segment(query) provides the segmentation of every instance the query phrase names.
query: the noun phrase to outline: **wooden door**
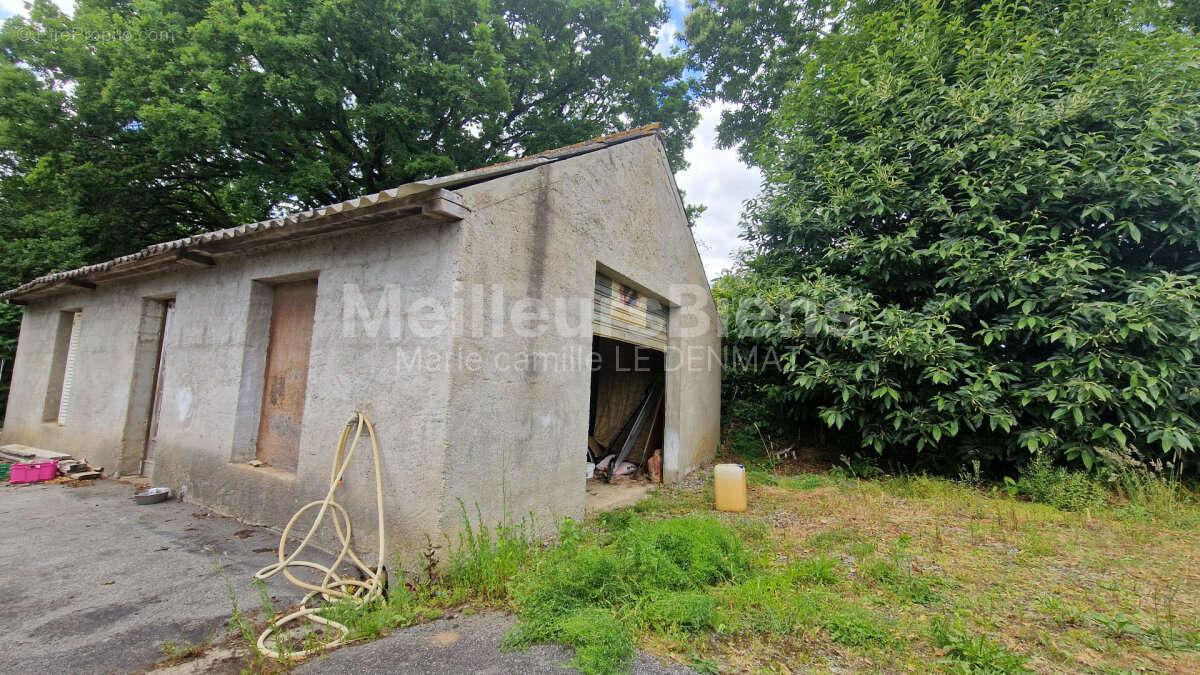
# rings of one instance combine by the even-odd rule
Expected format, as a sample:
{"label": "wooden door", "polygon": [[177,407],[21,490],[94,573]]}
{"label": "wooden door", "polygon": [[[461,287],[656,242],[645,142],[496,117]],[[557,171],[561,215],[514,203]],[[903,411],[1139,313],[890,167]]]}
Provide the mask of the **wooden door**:
{"label": "wooden door", "polygon": [[160,414],[163,396],[163,388],[166,360],[166,340],[173,318],[175,307],[175,300],[169,300],[164,303],[163,317],[158,338],[158,350],[150,414],[144,455],[140,471],[143,476],[152,477],[156,450]]}
{"label": "wooden door", "polygon": [[266,464],[293,471],[297,468],[303,411],[306,395],[307,375],[317,292],[317,281],[312,279],[278,284],[274,289],[263,397],[257,446],[257,457]]}

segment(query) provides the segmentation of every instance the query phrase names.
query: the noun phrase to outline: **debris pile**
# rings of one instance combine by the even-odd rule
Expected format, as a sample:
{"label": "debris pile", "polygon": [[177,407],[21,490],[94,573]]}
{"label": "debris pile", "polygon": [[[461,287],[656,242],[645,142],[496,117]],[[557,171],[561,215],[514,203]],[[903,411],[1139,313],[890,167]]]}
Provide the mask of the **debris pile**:
{"label": "debris pile", "polygon": [[[587,452],[588,479],[602,476],[609,483],[622,476],[636,477],[643,472],[654,482],[662,482],[661,463],[661,449],[651,451],[654,428],[658,421],[663,399],[664,382],[660,379],[652,382],[645,392],[640,402],[629,414],[616,437],[606,447],[594,436],[589,436]],[[650,429],[638,462],[626,461],[636,441],[648,423]]]}
{"label": "debris pile", "polygon": [[[103,468],[90,465],[85,458],[77,459],[68,454],[19,444],[0,445],[0,464],[10,465],[11,482],[38,482],[49,481],[67,483],[73,483],[84,480],[93,480],[101,477]],[[48,463],[56,463],[55,470],[48,470]],[[30,475],[36,469],[37,475]]]}

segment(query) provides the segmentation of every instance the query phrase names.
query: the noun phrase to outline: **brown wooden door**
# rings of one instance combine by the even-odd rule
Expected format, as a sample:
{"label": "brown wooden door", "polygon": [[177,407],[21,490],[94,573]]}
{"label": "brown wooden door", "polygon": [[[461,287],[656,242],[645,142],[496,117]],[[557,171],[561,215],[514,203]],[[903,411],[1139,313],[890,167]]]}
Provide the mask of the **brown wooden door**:
{"label": "brown wooden door", "polygon": [[257,446],[257,457],[269,465],[293,471],[297,468],[303,411],[305,400],[308,368],[317,290],[317,280],[313,279],[276,285],[274,291],[262,406]]}

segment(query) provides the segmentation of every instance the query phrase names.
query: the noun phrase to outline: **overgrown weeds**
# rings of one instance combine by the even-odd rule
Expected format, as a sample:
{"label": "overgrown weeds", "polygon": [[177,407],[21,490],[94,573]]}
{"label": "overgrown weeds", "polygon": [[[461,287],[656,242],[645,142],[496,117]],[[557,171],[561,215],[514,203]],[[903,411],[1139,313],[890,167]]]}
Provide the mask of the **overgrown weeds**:
{"label": "overgrown weeds", "polygon": [[941,662],[950,672],[961,673],[994,673],[1008,675],[1033,672],[1025,666],[1027,658],[1011,652],[985,635],[971,632],[958,623],[940,617],[931,622],[930,633],[934,643],[944,650],[946,655]]}
{"label": "overgrown weeds", "polygon": [[515,601],[518,608],[518,623],[507,640],[511,647],[525,647],[539,642],[556,641],[576,647],[575,666],[586,673],[607,673],[623,671],[632,657],[632,629],[643,626],[671,627],[690,631],[706,629],[714,624],[716,601],[703,594],[704,590],[749,572],[750,562],[741,540],[732,530],[710,517],[688,517],[648,521],[628,511],[602,516],[598,532],[588,531],[569,521],[562,528],[558,545],[544,554],[526,581],[516,588]]}
{"label": "overgrown weeds", "polygon": [[185,641],[164,640],[161,647],[164,658],[171,660],[187,660],[193,658],[202,654],[207,647],[204,643],[193,645]]}
{"label": "overgrown weeds", "polygon": [[501,605],[507,603],[513,581],[522,575],[530,563],[535,550],[532,534],[534,527],[532,518],[515,523],[501,524],[491,529],[485,524],[477,506],[475,523],[469,518],[464,504],[460,501],[462,527],[457,537],[457,545],[450,545],[449,563],[442,585],[447,589],[493,605]]}
{"label": "overgrown weeds", "polygon": [[1017,486],[1020,492],[1027,495],[1034,501],[1047,504],[1066,511],[1094,510],[1104,505],[1107,493],[1105,486],[1101,481],[1085,473],[1054,466],[1048,456],[1041,454],[1021,470],[1021,476]]}

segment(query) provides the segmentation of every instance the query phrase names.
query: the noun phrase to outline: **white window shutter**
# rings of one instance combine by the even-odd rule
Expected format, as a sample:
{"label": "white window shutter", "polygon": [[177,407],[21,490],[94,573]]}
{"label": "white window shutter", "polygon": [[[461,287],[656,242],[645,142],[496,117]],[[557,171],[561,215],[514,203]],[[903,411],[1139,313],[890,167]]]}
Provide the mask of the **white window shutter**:
{"label": "white window shutter", "polygon": [[70,404],[73,380],[76,364],[82,325],[82,312],[75,312],[73,316],[72,325],[63,378],[62,390],[57,421],[58,425],[62,426],[66,424]]}

